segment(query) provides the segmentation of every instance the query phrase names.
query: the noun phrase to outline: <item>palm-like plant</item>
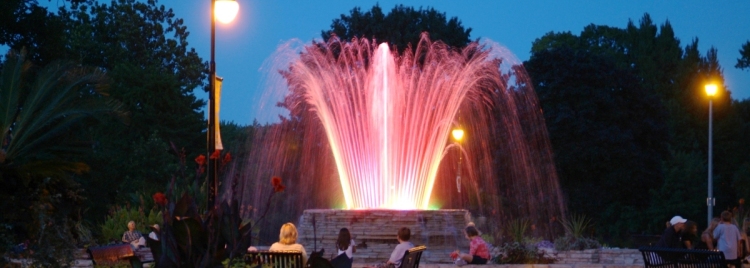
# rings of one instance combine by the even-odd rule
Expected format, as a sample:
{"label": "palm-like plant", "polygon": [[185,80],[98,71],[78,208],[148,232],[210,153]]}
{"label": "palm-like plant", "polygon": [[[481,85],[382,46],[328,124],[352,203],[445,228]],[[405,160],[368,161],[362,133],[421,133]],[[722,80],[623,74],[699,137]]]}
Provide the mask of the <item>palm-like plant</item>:
{"label": "palm-like plant", "polygon": [[123,115],[117,102],[106,97],[104,73],[100,70],[81,67],[69,62],[56,62],[38,70],[25,60],[25,52],[10,51],[0,67],[0,184],[0,209],[4,214],[0,224],[7,227],[0,231],[0,236],[15,234],[14,240],[26,240],[36,247],[33,257],[43,266],[47,263],[52,266],[64,258],[72,256],[73,239],[69,226],[74,225],[72,218],[80,208],[79,187],[70,175],[88,170],[88,165],[75,160],[81,153],[92,148],[91,142],[87,142],[77,131],[96,121],[90,120],[113,114]]}
{"label": "palm-like plant", "polygon": [[39,70],[33,80],[27,79],[32,70],[30,63],[25,60],[25,52],[18,53],[11,50],[6,57],[0,76],[0,137],[2,141],[2,149],[0,153],[0,163],[3,175],[9,175],[9,172],[26,181],[35,178],[63,176],[69,172],[83,172],[89,168],[83,163],[75,162],[72,158],[85,150],[90,150],[91,144],[77,135],[76,129],[85,126],[86,121],[92,118],[99,118],[115,113],[122,116],[120,105],[114,100],[107,98],[105,76],[103,70],[81,67],[69,62],[57,61]]}

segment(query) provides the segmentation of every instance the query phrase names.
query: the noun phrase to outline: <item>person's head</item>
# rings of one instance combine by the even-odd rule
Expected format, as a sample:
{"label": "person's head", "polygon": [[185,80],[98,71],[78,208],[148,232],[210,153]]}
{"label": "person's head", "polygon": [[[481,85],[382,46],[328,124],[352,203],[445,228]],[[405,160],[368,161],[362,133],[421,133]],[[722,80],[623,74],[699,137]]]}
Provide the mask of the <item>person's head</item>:
{"label": "person's head", "polygon": [[714,229],[717,227],[721,220],[717,217],[713,217],[711,221],[709,226],[708,227],[704,232],[704,233],[708,233],[708,234],[712,235]]}
{"label": "person's head", "polygon": [[685,228],[686,232],[693,235],[697,234],[698,231],[698,227],[696,222],[689,220],[685,222]]}
{"label": "person's head", "polygon": [[470,225],[465,228],[466,237],[471,238],[479,235],[478,231],[475,226]]}
{"label": "person's head", "polygon": [[337,243],[337,248],[341,250],[346,250],[349,246],[351,242],[351,235],[348,229],[346,228],[341,228],[338,236]]}
{"label": "person's head", "polygon": [[288,245],[295,244],[298,236],[297,230],[294,224],[290,223],[285,223],[281,228],[279,238],[279,242],[282,244]]}
{"label": "person's head", "polygon": [[744,198],[740,198],[738,202],[740,206],[741,205],[744,205],[745,201],[745,199]]}
{"label": "person's head", "polygon": [[154,224],[151,226],[150,227],[152,230],[157,232],[160,231],[160,228],[158,224]]}
{"label": "person's head", "polygon": [[134,221],[129,221],[127,225],[128,229],[128,230],[133,231],[135,230],[136,226]]}
{"label": "person's head", "polygon": [[409,241],[411,234],[410,229],[406,227],[403,227],[398,230],[397,237],[400,241]]}
{"label": "person's head", "polygon": [[729,211],[723,211],[721,214],[721,218],[722,222],[724,222],[731,223],[731,222],[733,218],[733,214]]}
{"label": "person's head", "polygon": [[675,230],[680,231],[681,231],[684,229],[684,225],[686,221],[687,223],[687,219],[685,219],[680,216],[674,216],[670,221],[671,226],[673,226]]}

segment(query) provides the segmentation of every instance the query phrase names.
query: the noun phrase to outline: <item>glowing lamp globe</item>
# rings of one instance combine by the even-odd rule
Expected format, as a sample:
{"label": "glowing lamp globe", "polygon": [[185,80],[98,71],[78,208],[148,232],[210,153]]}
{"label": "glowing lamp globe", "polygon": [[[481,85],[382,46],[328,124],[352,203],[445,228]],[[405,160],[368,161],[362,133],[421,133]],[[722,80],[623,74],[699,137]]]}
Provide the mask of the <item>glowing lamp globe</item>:
{"label": "glowing lamp globe", "polygon": [[217,20],[221,22],[226,24],[231,22],[236,16],[238,12],[239,8],[239,4],[234,0],[216,0],[215,3],[214,15]]}
{"label": "glowing lamp globe", "polygon": [[461,129],[454,129],[453,131],[452,129],[452,134],[453,138],[457,141],[461,141],[464,135],[464,131]]}
{"label": "glowing lamp globe", "polygon": [[706,86],[705,84],[705,89],[708,96],[714,96],[716,94],[717,90],[717,85],[713,84],[707,84]]}

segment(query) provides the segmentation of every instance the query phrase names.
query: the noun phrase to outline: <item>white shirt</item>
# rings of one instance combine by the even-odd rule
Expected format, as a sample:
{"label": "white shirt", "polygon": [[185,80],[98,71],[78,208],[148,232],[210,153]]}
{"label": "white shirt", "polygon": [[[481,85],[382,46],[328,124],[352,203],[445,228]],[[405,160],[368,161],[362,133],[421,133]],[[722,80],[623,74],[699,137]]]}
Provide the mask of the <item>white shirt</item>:
{"label": "white shirt", "polygon": [[351,259],[353,256],[353,248],[355,244],[355,241],[352,239],[349,246],[346,250],[343,251],[339,249],[337,249],[338,251],[337,256],[343,254],[344,252],[347,256],[347,257]]}
{"label": "white shirt", "polygon": [[154,240],[159,241],[159,239],[155,232],[153,232],[153,231],[149,233],[149,238],[153,239]]}
{"label": "white shirt", "polygon": [[410,249],[414,247],[412,243],[408,241],[404,241],[397,245],[391,255],[389,260],[392,264],[393,262],[397,268],[400,266],[405,253]]}

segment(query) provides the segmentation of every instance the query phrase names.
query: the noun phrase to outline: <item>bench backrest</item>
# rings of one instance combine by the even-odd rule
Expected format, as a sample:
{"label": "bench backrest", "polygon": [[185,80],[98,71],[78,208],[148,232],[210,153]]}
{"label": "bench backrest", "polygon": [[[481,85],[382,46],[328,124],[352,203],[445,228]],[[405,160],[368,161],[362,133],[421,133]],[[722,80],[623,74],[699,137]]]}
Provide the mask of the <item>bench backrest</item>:
{"label": "bench backrest", "polygon": [[255,251],[246,253],[244,260],[246,264],[253,266],[270,267],[297,268],[301,268],[305,266],[303,262],[301,251]]}
{"label": "bench backrest", "polygon": [[406,252],[401,262],[401,264],[400,268],[415,268],[419,266],[419,264],[421,257],[422,253],[426,250],[426,246],[422,245],[421,246],[417,246],[410,249]]}
{"label": "bench backrest", "polygon": [[121,261],[134,256],[134,253],[130,244],[117,244],[119,245],[114,245],[98,247],[92,247],[87,250],[91,256],[94,264],[110,264]]}
{"label": "bench backrest", "polygon": [[644,260],[644,264],[646,268],[655,267],[659,267],[690,268],[694,267],[699,268],[725,268],[727,264],[724,254],[720,251],[698,250],[694,249],[690,250],[686,249],[662,248],[656,247],[642,247],[638,249],[642,253]]}

